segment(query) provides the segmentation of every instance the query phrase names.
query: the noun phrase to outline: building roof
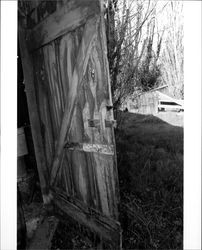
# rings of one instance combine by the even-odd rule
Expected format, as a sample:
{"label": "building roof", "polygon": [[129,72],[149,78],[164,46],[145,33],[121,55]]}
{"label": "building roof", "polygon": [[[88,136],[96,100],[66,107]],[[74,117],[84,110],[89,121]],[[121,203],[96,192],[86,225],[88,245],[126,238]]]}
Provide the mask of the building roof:
{"label": "building roof", "polygon": [[163,100],[172,101],[180,105],[183,105],[184,104],[184,100],[176,99],[169,96],[160,92],[161,91],[157,91],[159,98]]}

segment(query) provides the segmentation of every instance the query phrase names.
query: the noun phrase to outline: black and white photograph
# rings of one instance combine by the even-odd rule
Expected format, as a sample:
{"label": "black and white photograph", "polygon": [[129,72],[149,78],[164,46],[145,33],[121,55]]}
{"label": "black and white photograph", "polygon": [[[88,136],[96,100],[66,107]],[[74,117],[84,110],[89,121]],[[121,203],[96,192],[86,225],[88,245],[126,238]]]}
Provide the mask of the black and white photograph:
{"label": "black and white photograph", "polygon": [[[185,36],[185,7],[196,1],[167,0],[19,0],[16,3],[16,40],[14,44],[16,72],[10,91],[15,88],[15,100],[8,96],[15,110],[13,139],[6,139],[7,153],[10,144],[14,144],[14,165],[8,173],[13,169],[14,178],[7,176],[2,183],[13,182],[14,189],[1,197],[9,197],[11,193],[14,206],[0,209],[2,218],[16,207],[10,219],[14,224],[13,230],[16,250],[120,249],[147,250],[200,250],[200,201],[196,197],[200,196],[201,188],[201,134],[201,115],[200,82],[194,78],[202,64],[198,59],[194,43],[198,44],[199,40],[191,39],[193,54],[189,48],[190,59],[185,56],[186,39],[192,37],[191,33]],[[195,65],[187,85],[186,75],[190,69],[186,63],[196,56],[197,60],[190,63]],[[7,232],[9,223],[4,219],[6,230],[1,226],[1,231]],[[1,250],[14,250],[8,243]],[[2,140],[4,130],[2,125],[1,134]],[[196,212],[189,209],[193,206]],[[196,233],[191,230],[194,226]]]}

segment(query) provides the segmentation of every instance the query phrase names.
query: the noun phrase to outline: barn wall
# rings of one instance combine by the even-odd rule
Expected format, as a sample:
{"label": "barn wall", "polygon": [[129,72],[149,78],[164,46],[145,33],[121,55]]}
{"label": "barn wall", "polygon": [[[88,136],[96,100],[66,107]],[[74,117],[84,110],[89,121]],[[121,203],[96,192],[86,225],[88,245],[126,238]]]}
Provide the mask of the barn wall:
{"label": "barn wall", "polygon": [[129,109],[131,112],[145,114],[153,114],[157,113],[158,105],[158,96],[157,92],[147,92],[147,93],[137,96],[133,102],[131,101],[129,105]]}

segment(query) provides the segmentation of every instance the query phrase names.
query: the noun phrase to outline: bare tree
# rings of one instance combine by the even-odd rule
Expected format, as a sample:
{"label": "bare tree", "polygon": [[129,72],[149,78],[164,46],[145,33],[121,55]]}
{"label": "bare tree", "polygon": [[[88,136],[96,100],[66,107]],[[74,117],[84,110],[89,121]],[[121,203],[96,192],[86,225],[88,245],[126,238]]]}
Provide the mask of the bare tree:
{"label": "bare tree", "polygon": [[[155,13],[157,1],[153,1],[139,0],[135,1],[123,0],[108,0],[106,3],[106,25],[108,52],[108,56],[110,72],[113,103],[115,109],[119,107],[126,98],[126,97],[134,92],[135,86],[143,87],[142,90],[147,89],[147,84],[150,87],[155,84],[155,81],[151,81],[154,71],[156,71],[156,63],[158,59],[161,45],[161,39],[159,40],[157,52],[154,53],[153,48],[155,21]],[[145,33],[145,27],[147,27],[147,35],[143,34],[143,30]],[[143,74],[147,77],[143,78],[141,74]]]}
{"label": "bare tree", "polygon": [[169,1],[165,9],[163,14],[167,21],[163,28],[165,32],[164,33],[164,41],[161,55],[160,60],[162,67],[162,81],[167,84],[172,95],[177,98],[184,98],[184,75],[183,66],[184,62],[183,33],[183,1]]}

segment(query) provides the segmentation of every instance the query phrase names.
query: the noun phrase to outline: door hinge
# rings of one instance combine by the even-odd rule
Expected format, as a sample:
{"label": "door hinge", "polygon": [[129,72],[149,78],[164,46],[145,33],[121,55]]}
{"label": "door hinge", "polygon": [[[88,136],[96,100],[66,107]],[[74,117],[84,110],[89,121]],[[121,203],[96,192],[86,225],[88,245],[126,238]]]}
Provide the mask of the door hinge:
{"label": "door hinge", "polygon": [[105,120],[105,127],[112,127],[116,128],[117,125],[117,121],[115,120]]}

